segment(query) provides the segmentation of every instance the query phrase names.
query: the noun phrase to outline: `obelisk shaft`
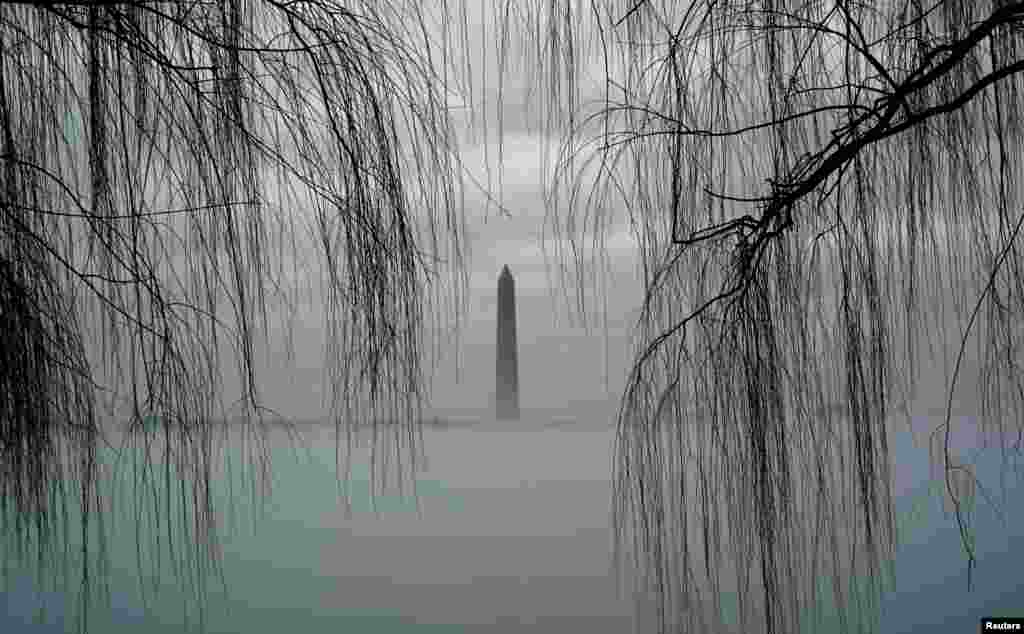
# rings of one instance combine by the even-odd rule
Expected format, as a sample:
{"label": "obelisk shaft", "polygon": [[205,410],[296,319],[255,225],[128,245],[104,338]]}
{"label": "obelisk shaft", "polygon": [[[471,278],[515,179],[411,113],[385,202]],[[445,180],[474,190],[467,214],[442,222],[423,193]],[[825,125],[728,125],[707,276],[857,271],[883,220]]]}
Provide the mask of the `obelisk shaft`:
{"label": "obelisk shaft", "polygon": [[498,287],[497,334],[496,359],[496,386],[495,399],[496,417],[501,420],[514,420],[519,418],[519,396],[516,321],[515,286],[512,274],[505,265],[499,278]]}

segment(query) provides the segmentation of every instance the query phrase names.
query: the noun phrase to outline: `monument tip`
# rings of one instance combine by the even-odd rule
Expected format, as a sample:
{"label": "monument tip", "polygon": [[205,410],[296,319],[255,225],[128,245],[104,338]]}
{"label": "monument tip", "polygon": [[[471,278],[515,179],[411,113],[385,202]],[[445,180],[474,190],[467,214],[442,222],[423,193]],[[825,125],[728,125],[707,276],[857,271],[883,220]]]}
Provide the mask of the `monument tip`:
{"label": "monument tip", "polygon": [[510,268],[506,265],[504,265],[502,270],[501,272],[501,276],[511,276]]}

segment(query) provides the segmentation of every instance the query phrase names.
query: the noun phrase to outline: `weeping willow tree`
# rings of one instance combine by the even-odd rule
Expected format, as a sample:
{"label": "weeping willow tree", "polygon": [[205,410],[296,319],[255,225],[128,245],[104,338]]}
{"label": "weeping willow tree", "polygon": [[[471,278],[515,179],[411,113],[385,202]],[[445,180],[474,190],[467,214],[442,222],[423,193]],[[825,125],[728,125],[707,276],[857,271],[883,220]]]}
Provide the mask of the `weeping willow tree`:
{"label": "weeping willow tree", "polygon": [[[463,280],[463,220],[447,103],[456,67],[447,53],[464,34],[416,3],[244,0],[197,2],[0,2],[0,514],[7,571],[20,559],[45,567],[79,560],[82,597],[106,574],[90,565],[104,550],[101,447],[121,413],[128,432],[155,422],[149,433],[122,435],[145,444],[145,460],[134,474],[136,518],[156,541],[177,534],[182,583],[202,594],[217,562],[215,511],[211,489],[216,421],[227,417],[261,439],[275,414],[261,399],[255,359],[276,309],[295,310],[295,277],[314,286],[314,274],[286,268],[303,257],[301,244],[320,260],[331,418],[339,424],[382,420],[401,421],[374,439],[391,452],[415,448],[430,311],[457,304]],[[251,460],[253,477],[266,479],[268,450],[257,442]],[[224,398],[228,360],[233,360],[241,393]],[[312,237],[296,238],[303,221]]]}
{"label": "weeping willow tree", "polygon": [[[1024,217],[1020,204],[1024,46],[1024,2],[961,0],[852,2],[597,0],[589,2],[496,3],[495,20],[504,37],[498,51],[501,68],[520,57],[532,70],[546,132],[565,139],[553,186],[570,183],[568,200],[552,196],[548,212],[574,245],[602,244],[619,208],[636,235],[645,288],[639,347],[619,411],[614,503],[618,545],[642,574],[637,596],[651,599],[660,631],[710,631],[724,624],[704,622],[706,602],[722,608],[725,596],[737,597],[739,631],[796,632],[814,623],[814,606],[829,600],[839,606],[845,629],[871,628],[853,617],[874,606],[890,573],[895,541],[888,432],[913,395],[923,362],[944,357],[950,372],[944,424],[933,434],[945,462],[947,488],[954,497],[949,460],[950,414],[957,385],[968,366],[977,372],[981,428],[1008,448],[1007,431],[1019,434],[1024,393],[1018,365],[1024,283],[1019,233]],[[955,512],[970,570],[975,550],[959,503]]]}

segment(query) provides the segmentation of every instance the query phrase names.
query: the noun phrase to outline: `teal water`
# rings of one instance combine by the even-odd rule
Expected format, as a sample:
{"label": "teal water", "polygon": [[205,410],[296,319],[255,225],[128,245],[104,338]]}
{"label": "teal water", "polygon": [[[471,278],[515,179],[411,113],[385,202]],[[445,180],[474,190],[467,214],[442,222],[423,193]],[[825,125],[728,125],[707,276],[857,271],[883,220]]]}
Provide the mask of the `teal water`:
{"label": "teal water", "polygon": [[[613,434],[609,426],[544,415],[512,425],[466,419],[428,428],[423,434],[428,462],[416,484],[416,494],[372,496],[368,460],[358,453],[347,486],[350,514],[339,505],[334,430],[321,424],[301,427],[298,448],[283,432],[270,434],[274,488],[255,523],[239,473],[218,478],[216,493],[223,509],[234,509],[221,518],[225,590],[212,585],[204,623],[209,632],[565,632],[630,632],[634,626],[633,601],[619,592],[611,570],[610,485]],[[978,497],[972,520],[978,536],[978,563],[970,593],[956,524],[943,510],[941,483],[929,479],[927,452],[896,444],[895,484],[901,536],[896,565],[896,587],[882,602],[881,631],[909,631],[930,623],[937,631],[975,631],[982,615],[1024,616],[1024,597],[1017,562],[1024,561],[1024,535],[1016,479],[1008,478],[1006,491],[995,491],[1002,515]],[[92,610],[90,622],[97,632],[180,632],[196,618],[166,555],[140,591],[138,559],[154,564],[156,552],[137,552],[131,509],[124,502],[108,515],[111,601]],[[0,632],[60,632],[70,628],[74,597],[45,590],[28,568],[0,587]],[[131,457],[122,456],[118,476],[107,483],[117,499],[130,499]],[[978,477],[985,483],[999,483],[998,462],[977,453]],[[231,435],[225,446],[236,468],[246,448]],[[820,632],[839,625],[828,620],[828,605]]]}

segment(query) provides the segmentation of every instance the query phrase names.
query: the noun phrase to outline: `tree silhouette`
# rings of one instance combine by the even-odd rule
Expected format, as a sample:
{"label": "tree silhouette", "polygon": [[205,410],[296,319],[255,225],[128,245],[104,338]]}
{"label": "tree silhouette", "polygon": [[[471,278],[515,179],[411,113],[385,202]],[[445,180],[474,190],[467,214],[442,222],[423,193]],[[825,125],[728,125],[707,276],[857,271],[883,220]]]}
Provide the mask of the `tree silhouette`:
{"label": "tree silhouette", "polygon": [[[877,599],[896,543],[887,438],[891,418],[906,407],[926,353],[958,329],[944,423],[936,432],[943,443],[947,488],[955,501],[948,442],[953,393],[965,363],[977,365],[981,428],[1008,446],[1006,420],[1020,421],[1024,392],[1017,363],[1024,278],[1020,250],[1021,106],[1024,3],[1003,1],[674,2],[666,0],[545,2],[525,10],[514,2],[495,3],[496,29],[520,38],[503,38],[498,53],[502,69],[515,54],[531,64],[546,133],[569,126],[553,186],[570,183],[567,203],[552,195],[548,211],[573,245],[605,237],[615,204],[624,209],[638,240],[646,290],[640,327],[642,339],[618,417],[615,517],[619,544],[645,576],[640,593],[654,593],[662,630],[705,631],[697,605],[704,587],[719,601],[728,581],[739,597],[741,630],[758,621],[767,632],[796,632],[824,591],[816,581],[825,574],[847,627],[848,607]],[[958,503],[956,512],[970,571],[975,553]],[[858,571],[879,581],[866,591],[852,586]]]}
{"label": "tree silhouette", "polygon": [[[127,441],[145,443],[145,466],[136,476],[136,508],[148,509],[156,537],[184,522],[183,580],[201,596],[207,574],[216,568],[216,526],[210,486],[215,419],[228,417],[258,435],[274,415],[260,400],[253,356],[277,302],[293,311],[295,298],[285,287],[287,255],[297,257],[296,227],[306,218],[321,267],[332,417],[337,423],[398,420],[387,432],[400,449],[417,445],[414,430],[422,400],[424,339],[432,307],[447,307],[465,285],[458,173],[446,103],[455,68],[447,51],[466,34],[444,22],[428,27],[429,11],[418,3],[334,2],[330,0],[159,2],[82,2],[0,2],[0,520],[10,552],[44,566],[67,561],[69,505],[79,505],[83,601],[95,577],[88,564],[104,548],[98,453],[113,418],[126,413],[133,431],[155,413],[159,434],[126,434]],[[225,350],[236,361],[244,390],[236,403],[223,403]],[[182,506],[184,517],[171,517],[155,503],[160,492]],[[153,469],[149,445],[164,446],[164,473]],[[257,448],[251,458],[265,484],[267,454]],[[453,295],[439,292],[451,272]]]}
{"label": "tree silhouette", "polygon": [[[969,350],[978,360],[982,424],[992,432],[1022,409],[1015,321],[1022,299],[1018,195],[1022,2],[692,2],[496,3],[501,70],[519,42],[546,97],[541,109],[550,126],[569,124],[561,175],[574,175],[577,155],[590,147],[598,159],[582,166],[563,218],[574,242],[606,229],[607,200],[618,193],[639,236],[646,288],[641,345],[619,415],[616,524],[657,598],[662,629],[699,625],[696,603],[706,585],[718,600],[730,575],[739,594],[743,627],[760,618],[767,631],[795,631],[824,573],[840,606],[869,599],[848,583],[857,571],[878,572],[892,556],[894,535],[886,423],[919,374],[919,345],[941,339],[948,314],[962,325],[953,383]],[[463,250],[445,101],[453,48],[460,37],[418,3],[227,0],[220,2],[5,2],[0,4],[0,489],[4,535],[23,554],[48,562],[68,541],[65,501],[77,493],[84,551],[103,502],[97,488],[103,419],[126,401],[132,425],[158,411],[168,466],[186,487],[162,478],[164,496],[178,495],[197,545],[215,545],[210,480],[212,438],[222,376],[221,345],[231,345],[245,389],[234,411],[257,433],[267,412],[258,395],[253,358],[274,297],[288,303],[281,268],[300,206],[310,208],[323,274],[332,410],[339,423],[398,418],[394,439],[412,446],[420,396],[422,332],[442,269],[459,266]],[[214,558],[190,549],[197,590]],[[601,70],[593,101],[582,90],[590,63]],[[952,386],[943,432],[950,493],[949,449]],[[135,491],[144,497],[160,479],[151,477]],[[958,509],[969,565],[974,554]],[[89,588],[88,551],[83,553],[82,579]],[[596,165],[597,183],[588,194],[583,188]],[[843,402],[846,417],[825,406]]]}

